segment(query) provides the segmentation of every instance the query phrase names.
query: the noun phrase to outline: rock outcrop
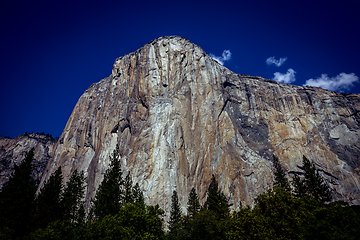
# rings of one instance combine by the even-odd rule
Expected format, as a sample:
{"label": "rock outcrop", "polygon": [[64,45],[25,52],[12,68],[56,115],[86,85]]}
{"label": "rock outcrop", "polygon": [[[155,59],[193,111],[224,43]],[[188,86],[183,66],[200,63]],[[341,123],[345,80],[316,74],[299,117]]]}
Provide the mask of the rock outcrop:
{"label": "rock outcrop", "polygon": [[14,170],[14,165],[18,166],[25,157],[26,153],[30,151],[34,147],[34,160],[32,163],[33,167],[32,174],[33,179],[39,183],[42,177],[44,171],[54,150],[57,140],[48,135],[31,133],[21,135],[13,139],[10,138],[0,137],[0,189],[8,180]]}
{"label": "rock outcrop", "polygon": [[235,209],[241,204],[253,204],[256,196],[272,186],[273,180],[271,160],[274,153],[289,173],[301,172],[302,154],[314,162],[333,191],[333,198],[360,205],[360,95],[331,92],[320,88],[288,85],[258,77],[236,74],[209,57],[200,47],[181,37],[159,37],[136,51],[116,59],[111,75],[97,83],[92,84],[79,99],[59,140],[42,182],[61,165],[66,181],[75,169],[84,170],[87,178],[86,200],[92,199],[109,165],[109,156],[118,142],[120,147],[122,165],[125,173],[130,170],[134,181],[140,184],[147,202],[151,204],[158,203],[165,211],[169,212],[172,191],[176,189],[183,208],[185,208],[190,190],[194,186],[203,203],[211,177],[214,173],[220,186]]}

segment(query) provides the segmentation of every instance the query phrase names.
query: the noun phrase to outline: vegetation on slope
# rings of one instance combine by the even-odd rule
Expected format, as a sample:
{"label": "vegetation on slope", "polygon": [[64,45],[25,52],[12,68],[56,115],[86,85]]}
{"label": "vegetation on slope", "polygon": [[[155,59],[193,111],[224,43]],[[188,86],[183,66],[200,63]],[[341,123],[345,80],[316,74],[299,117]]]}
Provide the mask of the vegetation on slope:
{"label": "vegetation on slope", "polygon": [[345,202],[332,201],[330,191],[313,164],[304,156],[302,168],[303,172],[302,176],[294,176],[291,185],[278,159],[274,156],[272,161],[275,180],[273,188],[258,196],[253,208],[247,206],[231,213],[227,198],[219,187],[214,174],[209,185],[206,202],[201,206],[195,188],[192,188],[188,197],[187,214],[182,213],[177,192],[172,193],[169,223],[164,223],[164,212],[158,205],[152,206],[146,205],[138,183],[133,183],[130,173],[123,179],[117,146],[110,158],[111,164],[93,200],[89,213],[85,214],[84,205],[85,178],[83,172],[74,171],[69,181],[63,187],[61,167],[54,172],[36,197],[35,195],[36,187],[30,176],[33,150],[28,153],[20,166],[15,167],[15,171],[0,193],[0,239],[356,239],[360,233],[359,225],[360,221],[358,206],[349,206]]}

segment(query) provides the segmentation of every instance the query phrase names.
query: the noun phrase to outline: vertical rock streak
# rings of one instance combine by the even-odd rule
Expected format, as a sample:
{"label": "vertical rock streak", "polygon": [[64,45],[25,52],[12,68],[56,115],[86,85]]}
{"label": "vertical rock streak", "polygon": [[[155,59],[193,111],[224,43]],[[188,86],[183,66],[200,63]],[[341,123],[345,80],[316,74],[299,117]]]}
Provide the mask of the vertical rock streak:
{"label": "vertical rock streak", "polygon": [[358,94],[347,95],[316,88],[287,85],[258,77],[236,74],[214,61],[199,47],[184,38],[176,37],[162,37],[151,42],[134,52],[116,59],[110,76],[90,86],[80,98],[73,111],[56,147],[55,153],[48,165],[48,172],[43,181],[61,164],[66,181],[75,169],[84,170],[87,176],[87,200],[93,197],[109,164],[109,156],[118,142],[120,146],[122,165],[125,171],[131,171],[134,181],[140,184],[147,202],[151,204],[159,203],[165,211],[169,213],[172,191],[176,190],[183,208],[185,209],[189,192],[194,185],[201,200],[205,199],[207,187],[214,172],[221,187],[235,208],[239,207],[240,201],[244,204],[252,204],[257,195],[272,186],[271,159],[273,154],[279,157],[282,163],[289,172],[299,171],[303,154],[314,161],[322,172],[327,182],[334,191],[335,198],[359,204],[360,112],[360,98]]}

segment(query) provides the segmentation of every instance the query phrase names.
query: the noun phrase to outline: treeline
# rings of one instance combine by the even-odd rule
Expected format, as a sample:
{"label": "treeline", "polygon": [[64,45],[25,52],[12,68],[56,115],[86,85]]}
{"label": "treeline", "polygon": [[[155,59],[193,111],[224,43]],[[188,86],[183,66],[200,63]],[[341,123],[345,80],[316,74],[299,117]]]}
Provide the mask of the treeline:
{"label": "treeline", "polygon": [[28,132],[30,133],[26,132],[25,131],[24,136],[29,136],[29,137],[33,135],[41,135],[47,137],[45,138],[50,138],[51,140],[56,141],[60,138],[58,137],[54,137],[50,134],[49,133],[45,134],[44,132],[38,133],[40,132],[33,133],[35,132]]}
{"label": "treeline", "polygon": [[214,174],[209,186],[205,203],[201,206],[195,188],[191,189],[186,207],[187,213],[182,212],[177,192],[172,192],[170,218],[168,222],[164,223],[164,212],[158,205],[152,206],[145,204],[143,194],[137,183],[133,183],[129,172],[124,179],[119,158],[119,150],[118,145],[110,157],[110,167],[106,172],[87,213],[84,204],[85,178],[83,172],[74,171],[69,180],[63,187],[61,167],[54,172],[37,195],[35,193],[37,188],[30,176],[33,150],[29,152],[4,186],[0,194],[0,239],[358,239],[360,219],[356,212],[357,208],[340,201],[332,201],[331,193],[315,166],[304,156],[301,176],[295,175],[290,183],[278,159],[273,157],[273,170],[275,178],[274,187],[256,198],[254,207],[245,206],[231,213],[227,198],[219,187]]}
{"label": "treeline", "polygon": [[[26,132],[23,134],[22,135],[30,137],[33,135],[38,135],[45,136],[47,138],[51,139],[52,141],[56,141],[60,138],[58,137],[54,137],[50,134],[49,133],[45,134],[44,132],[39,133],[39,132],[34,133],[34,132]],[[0,135],[0,138],[13,139],[9,136],[6,136]]]}
{"label": "treeline", "polygon": [[172,198],[172,206],[168,238],[174,239],[274,239],[358,239],[360,232],[359,226],[360,219],[358,206],[350,206],[342,201],[332,201],[331,192],[314,165],[304,156],[301,168],[303,172],[302,176],[295,175],[291,184],[286,177],[286,174],[278,159],[274,156],[272,161],[275,178],[274,187],[257,197],[253,209],[249,206],[243,207],[231,214],[225,196],[218,187],[214,175],[207,193],[207,199],[204,206],[200,206],[194,188],[190,193],[186,216],[181,213],[175,191]]}
{"label": "treeline", "polygon": [[91,202],[90,211],[86,214],[84,205],[85,181],[84,173],[75,170],[64,187],[61,166],[56,170],[44,184],[40,192],[36,195],[37,186],[30,176],[34,154],[34,149],[28,152],[25,158],[19,166],[15,166],[15,170],[8,182],[4,185],[0,194],[0,239],[163,239],[165,235],[163,228],[163,221],[164,211],[158,206],[149,206],[145,204],[143,195],[138,184],[133,184],[130,173],[123,179],[119,155],[118,145],[110,157],[110,168],[105,172],[104,178]]}

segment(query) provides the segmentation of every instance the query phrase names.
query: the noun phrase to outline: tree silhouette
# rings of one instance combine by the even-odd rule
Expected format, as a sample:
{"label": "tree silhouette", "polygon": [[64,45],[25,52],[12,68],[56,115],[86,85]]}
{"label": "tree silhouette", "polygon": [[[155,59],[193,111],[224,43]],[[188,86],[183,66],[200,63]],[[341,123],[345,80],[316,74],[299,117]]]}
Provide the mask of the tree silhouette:
{"label": "tree silhouette", "polygon": [[230,211],[228,203],[226,198],[222,191],[219,189],[218,184],[216,180],[214,175],[212,175],[211,183],[210,184],[207,192],[208,196],[206,201],[205,204],[205,209],[209,210],[217,214],[218,218],[223,219],[229,216]]}
{"label": "tree silhouette", "polygon": [[192,218],[200,211],[201,207],[199,201],[198,196],[196,192],[194,186],[190,191],[188,199],[187,208],[188,216],[190,216]]}
{"label": "tree silhouette", "polygon": [[123,202],[124,204],[129,203],[134,203],[133,185],[130,172],[129,171],[125,179],[123,186],[124,193]]}
{"label": "tree silhouette", "polygon": [[177,233],[180,229],[181,228],[182,214],[181,208],[178,197],[177,193],[174,189],[173,194],[171,199],[171,203],[170,218],[168,223],[169,225],[169,231],[170,229],[169,235],[177,235]]}
{"label": "tree silhouette", "polygon": [[133,192],[134,201],[135,203],[139,203],[143,205],[144,205],[144,199],[143,192],[141,191],[138,183],[137,182],[133,188],[132,192]]}
{"label": "tree silhouette", "polygon": [[31,213],[33,209],[33,201],[35,197],[36,187],[35,181],[31,177],[31,172],[32,168],[31,164],[34,158],[34,148],[32,148],[26,155],[24,159],[19,166],[15,166],[15,171],[11,175],[8,182],[5,183],[0,194],[0,232],[6,235],[10,238],[17,238],[26,235],[30,231]]}
{"label": "tree silhouette", "polygon": [[83,217],[84,213],[82,213],[83,209],[84,202],[82,199],[84,195],[85,189],[85,179],[83,171],[79,173],[76,169],[72,174],[64,189],[64,191],[62,195],[61,206],[63,210],[64,220],[81,221]]}
{"label": "tree silhouette", "polygon": [[45,183],[43,187],[40,192],[36,198],[35,203],[36,207],[35,212],[35,225],[39,228],[44,228],[50,223],[62,219],[63,212],[60,204],[61,200],[61,196],[63,188],[62,182],[63,180],[61,168],[60,166],[50,177]]}
{"label": "tree silhouette", "polygon": [[118,144],[117,144],[110,158],[111,163],[109,168],[106,172],[104,178],[99,187],[96,193],[94,200],[92,201],[93,205],[91,212],[95,215],[95,218],[100,219],[108,215],[115,215],[119,211],[122,204],[123,197],[122,186],[123,184],[121,167],[120,162],[120,152]]}
{"label": "tree silhouette", "polygon": [[292,184],[294,188],[294,195],[299,198],[306,196],[307,192],[303,179],[301,179],[296,173],[293,178],[293,180]]}
{"label": "tree silhouette", "polygon": [[296,196],[301,197],[307,194],[313,197],[316,201],[325,202],[330,202],[332,198],[330,190],[319,173],[316,169],[314,164],[309,161],[304,155],[303,158],[303,164],[301,168],[304,172],[304,178],[300,180],[300,177],[296,176],[294,178],[294,184],[295,192]]}
{"label": "tree silhouette", "polygon": [[273,159],[272,161],[273,165],[273,169],[275,178],[274,187],[282,187],[284,190],[289,191],[291,190],[290,185],[287,178],[282,166],[278,158],[274,155],[273,154]]}

